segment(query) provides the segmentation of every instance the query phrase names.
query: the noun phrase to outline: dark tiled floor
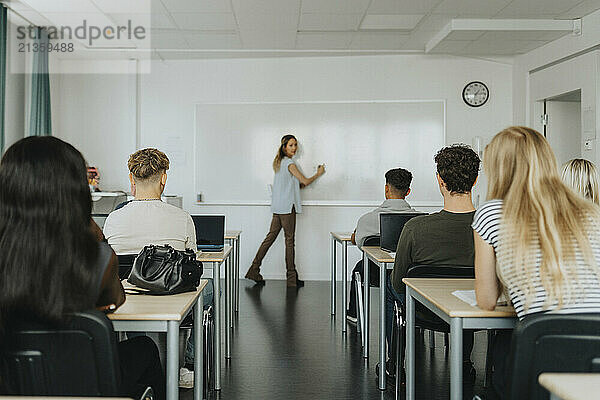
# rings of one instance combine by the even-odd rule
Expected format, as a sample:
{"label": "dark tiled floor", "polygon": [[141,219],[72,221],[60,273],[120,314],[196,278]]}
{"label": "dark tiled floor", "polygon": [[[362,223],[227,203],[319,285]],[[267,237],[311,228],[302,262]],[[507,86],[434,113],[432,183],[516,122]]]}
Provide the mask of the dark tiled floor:
{"label": "dark tiled floor", "polygon": [[[338,290],[338,316],[330,316],[329,281],[306,282],[306,286],[297,290],[290,290],[285,287],[285,281],[268,281],[265,287],[254,286],[243,279],[240,284],[240,311],[236,319],[232,337],[232,358],[223,364],[222,391],[210,393],[212,399],[394,399],[393,386],[383,393],[377,389],[375,368],[378,349],[377,338],[378,289],[372,289],[371,338],[371,357],[367,362],[362,357],[360,339],[354,325],[350,324],[345,335],[341,334],[341,284]],[[448,359],[441,334],[436,334],[436,348],[429,348],[427,332],[424,340],[417,340],[417,399],[449,399]],[[478,375],[474,385],[465,385],[465,398],[471,399],[474,389],[477,394],[482,390],[485,352],[485,334],[477,333],[473,356]],[[192,390],[181,391],[181,399],[193,399]]]}

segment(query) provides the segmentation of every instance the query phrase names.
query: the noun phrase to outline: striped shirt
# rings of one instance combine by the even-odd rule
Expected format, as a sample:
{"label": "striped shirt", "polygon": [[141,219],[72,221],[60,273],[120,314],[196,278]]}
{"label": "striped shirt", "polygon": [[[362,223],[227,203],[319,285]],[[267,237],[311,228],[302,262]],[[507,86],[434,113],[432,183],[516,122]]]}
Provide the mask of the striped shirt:
{"label": "striped shirt", "polygon": [[[493,247],[496,255],[496,271],[505,288],[519,318],[523,318],[525,315],[540,312],[573,313],[600,313],[600,282],[597,275],[588,268],[581,252],[577,249],[575,253],[576,272],[578,283],[572,287],[576,294],[570,303],[564,303],[560,310],[556,301],[550,302],[539,275],[542,255],[536,233],[532,239],[535,247],[531,260],[536,266],[536,273],[533,277],[532,286],[534,295],[528,305],[526,301],[527,277],[523,272],[519,272],[514,264],[512,240],[508,240],[505,235],[500,233],[502,226],[502,200],[492,200],[483,204],[476,212],[472,225],[474,231],[478,233],[484,241]],[[597,266],[600,265],[600,229],[595,222],[590,219],[587,225],[594,228],[588,230],[588,237]]]}

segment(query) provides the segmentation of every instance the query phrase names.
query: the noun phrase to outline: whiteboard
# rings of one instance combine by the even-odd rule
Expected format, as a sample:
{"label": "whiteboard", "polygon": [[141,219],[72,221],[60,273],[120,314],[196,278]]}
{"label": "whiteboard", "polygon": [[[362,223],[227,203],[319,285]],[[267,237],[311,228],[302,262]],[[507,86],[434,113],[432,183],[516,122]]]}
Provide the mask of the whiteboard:
{"label": "whiteboard", "polygon": [[270,203],[270,185],[273,179],[272,163],[283,135],[290,132],[298,138],[299,149],[294,159],[297,166],[307,176],[314,175],[318,164],[326,163],[326,173],[301,192],[303,201],[314,202],[379,202],[384,197],[385,171],[402,166],[413,173],[412,191],[409,199],[413,202],[439,202],[440,196],[435,176],[435,165],[433,158],[437,151],[445,145],[445,104],[443,100],[426,101],[345,102],[196,104],[195,170],[196,192],[202,194],[204,203]]}

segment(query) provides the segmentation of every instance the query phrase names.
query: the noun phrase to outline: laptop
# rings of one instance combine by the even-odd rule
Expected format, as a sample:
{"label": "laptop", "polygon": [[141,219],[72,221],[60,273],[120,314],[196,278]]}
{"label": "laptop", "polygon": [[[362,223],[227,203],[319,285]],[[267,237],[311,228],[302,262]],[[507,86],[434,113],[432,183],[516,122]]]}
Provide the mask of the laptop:
{"label": "laptop", "polygon": [[426,215],[425,213],[380,213],[380,245],[381,249],[390,252],[396,252],[398,242],[403,228],[407,221],[417,216]]}
{"label": "laptop", "polygon": [[225,221],[225,215],[191,215],[194,222],[196,234],[197,249],[210,252],[221,251],[224,247]]}

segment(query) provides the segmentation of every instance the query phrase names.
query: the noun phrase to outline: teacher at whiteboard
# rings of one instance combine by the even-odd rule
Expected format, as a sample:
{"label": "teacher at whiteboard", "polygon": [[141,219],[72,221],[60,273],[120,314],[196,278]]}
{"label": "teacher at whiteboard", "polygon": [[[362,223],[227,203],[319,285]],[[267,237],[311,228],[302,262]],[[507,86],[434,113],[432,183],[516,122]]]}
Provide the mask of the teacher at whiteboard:
{"label": "teacher at whiteboard", "polygon": [[324,166],[319,164],[316,174],[311,177],[305,177],[296,166],[293,157],[297,153],[298,144],[297,139],[289,134],[282,137],[280,145],[273,163],[273,168],[275,173],[272,190],[272,199],[271,210],[273,214],[269,231],[259,248],[255,257],[245,277],[255,281],[257,285],[264,285],[265,281],[260,273],[260,264],[282,228],[284,231],[286,252],[285,257],[287,273],[287,287],[303,287],[305,282],[299,279],[294,261],[295,255],[294,243],[295,237],[296,213],[301,213],[300,189],[309,185],[326,172]]}

